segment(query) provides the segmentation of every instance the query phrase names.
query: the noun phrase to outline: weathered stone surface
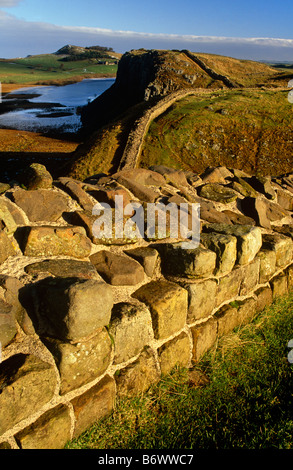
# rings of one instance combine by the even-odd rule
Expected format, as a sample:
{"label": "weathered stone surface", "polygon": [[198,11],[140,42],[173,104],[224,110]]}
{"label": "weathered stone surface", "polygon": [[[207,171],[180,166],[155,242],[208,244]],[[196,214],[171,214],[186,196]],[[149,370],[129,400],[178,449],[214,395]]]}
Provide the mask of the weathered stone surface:
{"label": "weathered stone surface", "polygon": [[289,216],[290,212],[282,208],[280,205],[270,201],[266,201],[267,209],[266,214],[267,212],[267,217],[272,223],[281,221],[283,219]]}
{"label": "weathered stone surface", "polygon": [[37,357],[32,355],[18,354],[0,363],[0,387],[1,391],[0,398],[0,435],[4,433],[20,422],[39,410],[47,403],[51,400],[54,394],[57,382],[54,368]]}
{"label": "weathered stone surface", "polygon": [[121,285],[136,285],[142,282],[145,277],[144,269],[138,262],[123,254],[117,254],[106,250],[102,250],[90,256],[90,260],[100,275],[109,283],[116,286]]}
{"label": "weathered stone surface", "polygon": [[12,193],[13,201],[24,211],[31,222],[45,221],[50,222],[56,222],[68,208],[68,201],[65,195],[61,194],[61,193],[45,189],[27,190],[19,189]]}
{"label": "weathered stone surface", "polygon": [[153,338],[153,334],[151,314],[145,306],[132,304],[128,302],[117,303],[113,308],[109,329],[109,333],[114,342],[114,364],[125,362],[139,354],[143,349]]}
{"label": "weathered stone surface", "polygon": [[200,218],[205,221],[211,223],[217,223],[230,224],[231,222],[229,215],[226,214],[225,211],[220,212],[213,208],[205,208],[205,207],[201,205],[200,210]]}
{"label": "weathered stone surface", "polygon": [[286,295],[288,290],[287,277],[284,273],[281,274],[273,278],[270,282],[271,287],[273,295],[273,299]]}
{"label": "weathered stone surface", "polygon": [[35,297],[37,298],[35,309],[38,325],[39,333],[43,335],[52,335],[62,340],[77,341],[92,334],[100,328],[108,324],[111,316],[111,310],[113,306],[113,295],[111,287],[104,283],[96,280],[89,280],[77,278],[47,278],[35,284],[33,288]]}
{"label": "weathered stone surface", "polygon": [[56,184],[59,186],[70,195],[73,199],[77,201],[78,203],[84,210],[91,211],[94,205],[94,203],[87,193],[82,188],[80,183],[71,178],[61,177],[57,179]]}
{"label": "weathered stone surface", "polygon": [[164,339],[181,330],[184,326],[187,318],[188,300],[188,294],[187,290],[174,283],[163,281],[151,281],[151,282],[143,286],[132,294],[133,297],[145,303],[149,308],[151,313],[155,338],[158,339]]}
{"label": "weathered stone surface", "polygon": [[229,218],[230,222],[231,223],[237,225],[256,225],[256,223],[254,219],[250,217],[245,216],[245,215],[228,210],[224,210],[221,214],[223,214]]}
{"label": "weathered stone surface", "polygon": [[21,449],[63,449],[66,444],[71,438],[71,420],[69,408],[64,405],[59,405],[45,413],[34,423],[20,432],[15,437],[17,442]]}
{"label": "weathered stone surface", "polygon": [[268,306],[272,304],[273,300],[273,296],[271,288],[268,286],[260,288],[255,292],[257,299],[256,309],[258,313],[262,311]]}
{"label": "weathered stone surface", "polygon": [[38,256],[69,256],[81,259],[86,258],[90,255],[91,249],[91,243],[84,230],[82,227],[33,226],[26,228],[26,235],[21,243],[21,248],[24,255],[33,257]]}
{"label": "weathered stone surface", "polygon": [[131,204],[132,199],[128,191],[122,188],[118,188],[114,189],[108,189],[110,188],[91,190],[89,192],[99,203],[103,203],[108,204],[112,208],[119,207],[124,210],[128,204]]}
{"label": "weathered stone surface", "polygon": [[217,257],[216,253],[200,245],[196,248],[189,248],[187,249],[180,243],[166,244],[157,247],[160,253],[162,262],[161,265],[163,274],[177,276],[181,276],[189,278],[195,278],[206,277],[213,274],[216,267],[216,261]]}
{"label": "weathered stone surface", "polygon": [[239,268],[232,271],[232,272],[220,278],[219,281],[216,301],[216,305],[219,306],[224,302],[234,298],[238,296],[243,275],[243,270]]}
{"label": "weathered stone surface", "polygon": [[293,253],[293,243],[292,239],[281,234],[263,234],[263,249],[273,250],[276,254],[276,267],[282,267],[290,263],[292,259]]}
{"label": "weathered stone surface", "polygon": [[87,279],[91,279],[97,277],[97,272],[92,263],[86,261],[82,261],[69,259],[50,259],[30,264],[25,267],[25,272],[31,275],[35,275],[41,273],[49,273],[57,277],[78,277]]}
{"label": "weathered stone surface", "polygon": [[191,353],[190,355],[190,341],[188,336],[184,331],[180,335],[169,341],[163,344],[158,350],[160,365],[162,374],[168,374],[175,366],[184,367],[188,367],[189,365]]}
{"label": "weathered stone surface", "polygon": [[1,442],[0,445],[0,450],[9,449],[11,449],[11,444],[8,442]]}
{"label": "weathered stone surface", "polygon": [[149,186],[163,186],[167,183],[163,175],[155,171],[149,169],[139,168],[134,168],[136,169],[122,170],[118,172],[111,176],[116,179],[120,177],[129,179],[133,180],[139,184]]}
{"label": "weathered stone surface", "polygon": [[117,395],[121,397],[122,396],[137,395],[144,392],[152,385],[157,383],[160,379],[160,373],[157,366],[153,351],[148,347],[146,347],[137,360],[133,362],[123,369],[119,369],[119,373],[115,374],[115,379],[117,386]]}
{"label": "weathered stone surface", "polygon": [[238,196],[237,192],[236,192],[232,189],[220,184],[216,183],[209,183],[198,188],[199,194],[200,196],[213,201],[224,203],[224,204],[232,202],[236,200]]}
{"label": "weathered stone surface", "polygon": [[282,208],[289,211],[293,211],[293,199],[292,194],[282,189],[278,189],[276,190],[277,196],[277,202],[281,208]]}
{"label": "weathered stone surface", "polygon": [[262,236],[261,229],[258,227],[243,225],[236,225],[214,224],[207,224],[202,227],[202,230],[204,233],[217,232],[229,235],[234,235],[237,239],[237,261],[240,265],[249,263],[253,260],[260,249],[262,245]]}
{"label": "weathered stone surface", "polygon": [[261,284],[266,282],[272,277],[276,270],[276,253],[274,250],[270,249],[266,249],[262,248],[257,255],[257,258],[261,259],[260,260],[260,274],[259,281]]}
{"label": "weathered stone surface", "polygon": [[159,255],[157,250],[148,246],[146,247],[140,247],[124,251],[124,253],[130,256],[140,263],[143,267],[145,272],[148,277],[152,277],[154,274],[155,270],[158,260]]}
{"label": "weathered stone surface", "polygon": [[293,286],[293,265],[292,265],[288,267],[285,272],[286,272],[287,278],[287,286],[289,291],[292,290]]}
{"label": "weathered stone surface", "polygon": [[200,176],[204,184],[209,183],[213,183],[226,184],[227,182],[226,178],[231,178],[233,177],[233,173],[232,173],[225,167],[208,167]]}
{"label": "weathered stone surface", "polygon": [[188,292],[188,296],[189,302],[188,309],[187,322],[190,323],[206,317],[210,315],[214,309],[215,305],[217,290],[217,280],[205,280],[205,281],[196,283],[188,284],[183,284],[183,286]]}
{"label": "weathered stone surface", "polygon": [[16,320],[13,314],[13,310],[12,306],[0,299],[0,342],[2,348],[9,344],[15,336],[17,332]]}
{"label": "weathered stone surface", "polygon": [[271,177],[269,176],[252,176],[246,180],[256,191],[263,193],[268,199],[275,199],[276,195],[275,191],[272,186],[271,181]]}
{"label": "weathered stone surface", "polygon": [[86,341],[81,341],[77,343],[73,344],[52,338],[43,338],[44,345],[49,349],[53,356],[60,374],[61,381],[60,386],[60,393],[63,395],[68,392],[76,389],[94,380],[103,374],[107,369],[110,363],[112,346],[112,342],[106,329],[102,328],[97,334]]}
{"label": "weathered stone surface", "polygon": [[181,170],[177,170],[167,167],[163,165],[153,165],[148,168],[164,176],[167,183],[179,189],[184,186],[188,186],[188,183],[185,175],[183,171]]}
{"label": "weathered stone surface", "polygon": [[242,278],[240,286],[239,294],[240,296],[244,296],[246,295],[253,290],[254,290],[257,285],[259,281],[260,265],[260,260],[259,258],[255,258],[251,263],[246,265],[242,266]]}
{"label": "weathered stone surface", "polygon": [[10,185],[8,183],[4,183],[0,182],[0,194],[2,194],[9,190],[10,189]]}
{"label": "weathered stone surface", "polygon": [[7,260],[10,256],[15,256],[16,252],[7,234],[2,230],[0,230],[0,264]]}
{"label": "weathered stone surface", "polygon": [[116,392],[115,387],[115,382],[113,378],[106,376],[97,384],[81,395],[75,398],[71,402],[76,420],[73,438],[75,438],[79,436],[96,422],[110,414],[114,408]]}
{"label": "weathered stone surface", "polygon": [[250,197],[246,197],[241,200],[241,209],[244,214],[252,218],[256,221],[256,224],[262,227],[269,229],[271,228],[271,223],[267,215],[267,209],[268,207],[265,200],[258,198]]}
{"label": "weathered stone surface", "polygon": [[11,201],[5,197],[0,197],[0,228],[8,235],[12,235],[16,231],[17,227],[22,225],[26,225],[25,219],[19,208]]}
{"label": "weathered stone surface", "polygon": [[239,177],[235,177],[235,178],[231,185],[234,190],[238,192],[242,195],[246,197],[252,197],[256,198],[259,195],[257,191],[243,178]]}
{"label": "weathered stone surface", "polygon": [[[143,234],[139,230],[139,224],[136,224],[130,216],[124,214],[123,218],[119,224],[121,223],[121,229],[117,229],[115,214],[115,209],[112,209],[112,231],[108,233],[103,233],[103,219],[102,221],[103,214],[95,215],[87,211],[76,211],[71,214],[71,223],[83,227],[86,231],[87,235],[92,242],[97,245],[126,245],[136,243],[139,239],[143,238]],[[127,231],[127,223],[131,227]]]}
{"label": "weathered stone surface", "polygon": [[50,173],[49,173],[44,165],[37,163],[33,163],[22,173],[21,177],[22,183],[26,186],[28,190],[47,189],[52,188],[53,179]]}
{"label": "weathered stone surface", "polygon": [[135,181],[131,179],[120,176],[118,176],[117,181],[123,186],[130,191],[133,195],[135,197],[141,201],[145,202],[154,203],[157,198],[159,195],[159,193],[151,188],[147,186],[140,184]]}
{"label": "weathered stone surface", "polygon": [[191,327],[191,332],[193,340],[193,349],[192,351],[193,361],[198,361],[203,355],[207,351],[213,346],[216,341],[217,337],[217,322],[213,317],[206,322],[192,328]]}
{"label": "weathered stone surface", "polygon": [[251,297],[239,302],[238,313],[239,320],[239,325],[243,326],[249,323],[253,318],[257,312],[257,301],[253,298]]}
{"label": "weathered stone surface", "polygon": [[214,318],[217,322],[217,333],[219,338],[231,332],[235,328],[239,325],[239,319],[238,312],[237,308],[229,304],[224,306],[216,313]]}
{"label": "weathered stone surface", "polygon": [[217,256],[216,265],[215,275],[220,275],[225,274],[231,271],[235,264],[237,257],[237,241],[236,237],[229,235],[222,234],[214,232],[215,233],[202,233],[200,238],[201,244],[211,251],[215,252]]}

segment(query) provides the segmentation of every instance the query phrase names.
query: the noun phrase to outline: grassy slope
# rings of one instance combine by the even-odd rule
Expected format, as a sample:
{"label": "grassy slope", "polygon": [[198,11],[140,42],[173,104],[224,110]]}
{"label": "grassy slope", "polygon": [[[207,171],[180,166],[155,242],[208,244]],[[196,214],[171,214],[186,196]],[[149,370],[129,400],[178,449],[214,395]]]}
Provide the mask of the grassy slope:
{"label": "grassy slope", "polygon": [[104,76],[115,76],[117,71],[117,65],[98,65],[94,59],[69,62],[64,62],[60,61],[60,57],[53,54],[45,54],[43,55],[38,55],[25,58],[6,60],[0,60],[0,81],[3,83],[18,83],[47,84],[54,83],[56,80],[66,81],[91,77]]}
{"label": "grassy slope", "polygon": [[131,397],[119,400],[112,415],[97,423],[77,439],[68,444],[68,448],[91,449],[192,449],[196,450],[219,449],[292,449],[293,415],[293,365],[289,363],[287,343],[293,336],[293,292],[289,296],[275,301],[272,306],[256,316],[253,322],[219,339],[218,343],[195,365],[195,369],[205,374],[207,380],[205,386],[195,386],[186,370],[175,370],[170,374],[163,377],[159,384],[143,395],[135,398]]}
{"label": "grassy slope", "polygon": [[153,122],[146,138],[139,166],[146,167],[159,162],[168,166],[201,172],[208,166],[224,165],[229,167],[243,169],[249,172],[259,172],[265,174],[280,174],[292,170],[293,140],[293,108],[287,98],[287,91],[277,90],[271,90],[239,89],[241,90],[221,91],[199,97],[190,97],[178,102],[168,111]]}

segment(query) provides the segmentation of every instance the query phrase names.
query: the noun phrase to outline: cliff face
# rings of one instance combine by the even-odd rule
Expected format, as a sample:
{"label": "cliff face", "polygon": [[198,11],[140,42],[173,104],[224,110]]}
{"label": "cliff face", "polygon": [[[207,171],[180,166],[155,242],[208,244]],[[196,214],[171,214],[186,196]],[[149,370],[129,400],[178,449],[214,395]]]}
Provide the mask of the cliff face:
{"label": "cliff face", "polygon": [[119,63],[116,81],[106,92],[83,109],[82,116],[82,121],[86,135],[98,129],[119,116],[131,107],[139,103],[153,104],[158,99],[180,89],[203,87],[208,87],[212,84],[219,88],[218,80],[214,80],[183,52],[175,51],[139,50],[125,53],[122,57]]}

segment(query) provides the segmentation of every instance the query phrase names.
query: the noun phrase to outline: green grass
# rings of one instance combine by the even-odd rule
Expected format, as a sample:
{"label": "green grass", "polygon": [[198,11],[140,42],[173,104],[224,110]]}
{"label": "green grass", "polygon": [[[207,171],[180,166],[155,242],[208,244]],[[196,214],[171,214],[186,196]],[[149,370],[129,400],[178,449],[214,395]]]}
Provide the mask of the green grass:
{"label": "green grass", "polygon": [[288,362],[288,342],[293,336],[293,292],[287,297],[277,301],[270,307],[256,317],[249,325],[236,329],[230,334],[220,339],[217,345],[208,352],[196,366],[208,379],[208,384],[200,387],[193,385],[189,378],[189,372],[184,369],[176,369],[143,395],[118,401],[111,416],[103,419],[79,437],[68,444],[66,448],[75,449],[191,449],[195,450],[218,449],[293,449],[293,365]]}
{"label": "green grass", "polygon": [[43,54],[45,55],[33,56],[25,58],[6,60],[0,60],[0,81],[3,83],[36,83],[43,84],[57,80],[68,80],[78,76],[85,77],[104,75],[115,76],[117,71],[117,65],[108,65],[98,64],[96,60],[92,59],[69,62],[62,62],[59,56],[52,54]]}

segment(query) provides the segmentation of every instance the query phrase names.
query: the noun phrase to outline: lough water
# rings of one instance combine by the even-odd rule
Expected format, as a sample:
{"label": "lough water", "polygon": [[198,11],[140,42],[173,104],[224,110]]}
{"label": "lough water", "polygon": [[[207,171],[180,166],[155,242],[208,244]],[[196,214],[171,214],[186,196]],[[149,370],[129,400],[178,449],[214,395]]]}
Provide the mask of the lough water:
{"label": "lough water", "polygon": [[[106,79],[86,79],[80,82],[63,86],[47,86],[19,89],[8,95],[27,95],[30,103],[36,104],[30,109],[21,109],[0,115],[0,128],[5,128],[30,131],[41,132],[56,130],[64,132],[75,132],[80,128],[81,124],[78,108],[83,106],[90,102],[100,95],[105,91],[116,81],[113,77]],[[38,108],[38,103],[49,103],[47,107]],[[33,94],[41,95],[34,98],[29,98]]]}

